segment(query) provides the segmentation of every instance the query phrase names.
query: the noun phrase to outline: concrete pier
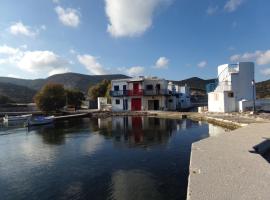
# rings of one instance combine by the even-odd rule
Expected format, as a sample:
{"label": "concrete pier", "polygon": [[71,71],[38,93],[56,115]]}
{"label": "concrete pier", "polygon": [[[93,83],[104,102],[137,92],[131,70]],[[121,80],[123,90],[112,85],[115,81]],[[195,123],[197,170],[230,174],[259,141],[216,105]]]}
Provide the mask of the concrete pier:
{"label": "concrete pier", "polygon": [[259,124],[255,123],[236,130],[203,140],[193,144],[190,163],[190,172],[187,196],[187,200],[217,200],[221,199],[232,200],[245,200],[270,199],[270,164],[261,155],[254,152],[254,147],[263,142],[270,137],[270,123]]}

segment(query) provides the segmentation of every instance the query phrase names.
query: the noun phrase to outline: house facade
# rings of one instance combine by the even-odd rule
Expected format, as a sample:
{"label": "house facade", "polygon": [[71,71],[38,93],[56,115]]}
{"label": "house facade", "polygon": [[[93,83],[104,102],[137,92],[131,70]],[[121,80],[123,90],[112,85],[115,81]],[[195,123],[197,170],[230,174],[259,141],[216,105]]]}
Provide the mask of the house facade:
{"label": "house facade", "polygon": [[112,99],[112,111],[131,111],[154,110],[176,110],[179,103],[179,97],[177,95],[177,91],[174,85],[169,85],[169,81],[155,77],[134,77],[136,78],[124,79],[112,80],[112,86],[110,94]]}
{"label": "house facade", "polygon": [[254,63],[250,62],[241,62],[237,64],[226,64],[218,66],[218,81],[214,91],[208,93],[208,112],[232,112],[239,111],[239,104],[243,101],[252,101],[256,93],[254,85],[253,87],[254,81]]}

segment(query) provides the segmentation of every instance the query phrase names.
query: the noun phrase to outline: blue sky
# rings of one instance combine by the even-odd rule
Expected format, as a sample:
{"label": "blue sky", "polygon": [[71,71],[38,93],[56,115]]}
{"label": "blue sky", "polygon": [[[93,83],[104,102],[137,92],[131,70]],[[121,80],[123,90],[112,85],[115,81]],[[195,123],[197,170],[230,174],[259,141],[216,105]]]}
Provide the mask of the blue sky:
{"label": "blue sky", "polygon": [[0,76],[18,77],[31,79],[38,78],[43,78],[53,74],[67,72],[74,72],[86,74],[103,74],[120,73],[133,76],[140,75],[149,75],[178,80],[196,76],[203,78],[213,78],[217,76],[217,65],[227,63],[234,63],[240,61],[254,61],[256,65],[256,77],[257,81],[265,80],[270,78],[270,29],[269,21],[270,17],[270,1],[266,0],[255,1],[251,0],[75,0],[0,0]]}

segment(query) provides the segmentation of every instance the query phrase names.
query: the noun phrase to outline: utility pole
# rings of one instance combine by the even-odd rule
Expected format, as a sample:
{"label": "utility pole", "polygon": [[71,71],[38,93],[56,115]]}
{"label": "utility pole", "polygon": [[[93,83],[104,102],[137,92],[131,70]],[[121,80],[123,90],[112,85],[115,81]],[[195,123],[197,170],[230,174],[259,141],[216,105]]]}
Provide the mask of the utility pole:
{"label": "utility pole", "polygon": [[255,80],[253,79],[251,83],[252,83],[253,89],[253,113],[254,115],[256,111],[255,100]]}

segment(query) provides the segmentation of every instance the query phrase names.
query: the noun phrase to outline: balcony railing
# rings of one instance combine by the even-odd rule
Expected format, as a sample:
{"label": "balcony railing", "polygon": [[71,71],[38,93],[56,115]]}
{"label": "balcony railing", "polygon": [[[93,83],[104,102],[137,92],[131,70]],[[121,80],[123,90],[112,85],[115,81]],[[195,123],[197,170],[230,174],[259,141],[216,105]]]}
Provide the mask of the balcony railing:
{"label": "balcony railing", "polygon": [[164,95],[169,95],[170,94],[168,89],[158,89],[160,90],[156,89],[152,89],[154,90],[144,90],[144,94],[145,96],[149,96]]}
{"label": "balcony railing", "polygon": [[215,90],[216,91],[220,92],[227,91],[232,91],[232,86],[231,82],[227,81],[223,82],[219,82]]}
{"label": "balcony railing", "polygon": [[128,90],[121,90],[117,91],[110,91],[110,96],[115,97],[128,96]]}
{"label": "balcony railing", "polygon": [[141,89],[139,90],[128,90],[128,96],[142,96],[144,93],[145,92]]}

